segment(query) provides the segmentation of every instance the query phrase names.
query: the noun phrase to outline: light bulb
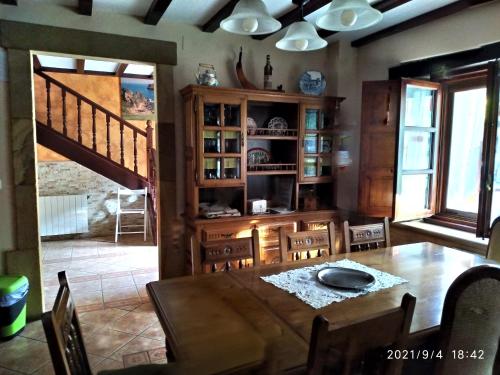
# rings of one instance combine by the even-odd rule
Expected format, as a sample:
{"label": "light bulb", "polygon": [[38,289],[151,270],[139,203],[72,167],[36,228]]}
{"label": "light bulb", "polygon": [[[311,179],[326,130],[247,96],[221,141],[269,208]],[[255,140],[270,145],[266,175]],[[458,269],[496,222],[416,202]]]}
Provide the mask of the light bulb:
{"label": "light bulb", "polygon": [[341,21],[342,25],[346,27],[350,27],[354,25],[356,23],[358,16],[355,11],[349,9],[347,10],[342,11],[341,16]]}
{"label": "light bulb", "polygon": [[294,44],[297,49],[301,51],[303,51],[307,49],[309,42],[307,39],[298,39],[294,41]]}
{"label": "light bulb", "polygon": [[243,20],[242,25],[243,30],[248,33],[252,33],[256,31],[258,27],[259,26],[258,21],[255,17],[248,17]]}

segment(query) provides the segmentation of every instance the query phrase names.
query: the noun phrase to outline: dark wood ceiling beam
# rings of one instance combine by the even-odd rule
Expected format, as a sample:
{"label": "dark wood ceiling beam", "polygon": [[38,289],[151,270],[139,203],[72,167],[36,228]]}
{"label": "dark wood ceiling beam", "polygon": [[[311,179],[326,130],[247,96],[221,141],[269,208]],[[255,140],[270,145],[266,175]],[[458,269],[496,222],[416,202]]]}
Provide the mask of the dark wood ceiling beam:
{"label": "dark wood ceiling beam", "polygon": [[[286,28],[293,23],[302,20],[302,13],[300,7],[298,7],[278,18],[282,25],[282,28]],[[306,4],[304,5],[303,10],[304,17],[331,3],[331,0],[311,0]],[[255,39],[262,40],[274,34],[267,34],[265,35],[258,35],[252,37]]]}
{"label": "dark wood ceiling beam", "polygon": [[38,57],[39,56],[33,55],[33,67],[34,71],[40,71],[42,68],[42,66]]}
{"label": "dark wood ceiling beam", "polygon": [[116,68],[115,76],[120,77],[122,77],[128,65],[129,64],[122,63],[118,65],[117,70]]}
{"label": "dark wood ceiling beam", "polygon": [[222,20],[230,16],[235,6],[239,0],[230,0],[227,4],[220,9],[216,14],[211,17],[211,19],[201,26],[201,31],[208,32],[212,33],[216,31],[219,27]]}
{"label": "dark wood ceiling beam", "polygon": [[144,23],[151,25],[157,25],[159,21],[173,0],[153,0],[147,13],[144,18]]}
{"label": "dark wood ceiling beam", "polygon": [[[381,0],[370,5],[373,7],[383,13],[387,12],[398,7],[403,5],[413,0]],[[326,38],[335,34],[339,32],[337,31],[333,31],[321,29],[317,31],[321,38]]]}
{"label": "dark wood ceiling beam", "polygon": [[356,47],[360,47],[378,40],[404,31],[439,19],[467,9],[474,6],[494,1],[496,0],[460,0],[453,3],[423,14],[408,20],[379,31],[356,40],[351,43],[351,46]]}
{"label": "dark wood ceiling beam", "polygon": [[17,0],[0,0],[0,3],[3,4],[8,5],[12,5],[16,6],[18,5]]}
{"label": "dark wood ceiling beam", "polygon": [[85,60],[83,59],[77,59],[76,62],[76,70],[78,74],[84,74],[85,72]]}
{"label": "dark wood ceiling beam", "polygon": [[78,13],[82,15],[90,16],[92,15],[93,1],[94,0],[78,0]]}

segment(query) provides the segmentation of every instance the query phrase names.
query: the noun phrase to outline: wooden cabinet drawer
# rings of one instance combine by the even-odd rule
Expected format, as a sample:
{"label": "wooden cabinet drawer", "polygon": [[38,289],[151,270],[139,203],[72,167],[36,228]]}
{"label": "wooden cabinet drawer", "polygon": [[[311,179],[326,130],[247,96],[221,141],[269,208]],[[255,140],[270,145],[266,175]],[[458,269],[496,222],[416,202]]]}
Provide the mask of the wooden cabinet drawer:
{"label": "wooden cabinet drawer", "polygon": [[252,247],[252,242],[251,238],[242,238],[235,241],[230,245],[222,241],[216,241],[208,242],[202,245],[203,261],[209,263],[224,262],[237,259],[253,258]]}
{"label": "wooden cabinet drawer", "polygon": [[261,240],[268,241],[279,240],[279,231],[282,226],[286,232],[296,232],[296,222],[285,222],[283,223],[276,223],[264,225],[260,225],[258,228],[259,232],[259,237]]}
{"label": "wooden cabinet drawer", "polygon": [[238,233],[243,229],[241,228],[206,228],[201,230],[202,238],[203,242],[223,240],[229,239],[233,239],[238,237]]}

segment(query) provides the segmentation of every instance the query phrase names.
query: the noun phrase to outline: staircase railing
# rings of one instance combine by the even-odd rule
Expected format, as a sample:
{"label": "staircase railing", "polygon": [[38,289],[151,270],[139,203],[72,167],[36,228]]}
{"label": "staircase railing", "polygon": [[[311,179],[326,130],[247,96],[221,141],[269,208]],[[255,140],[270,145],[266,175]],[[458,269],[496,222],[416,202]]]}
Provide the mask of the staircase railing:
{"label": "staircase railing", "polygon": [[[138,141],[152,148],[152,132],[150,133],[151,141],[148,141],[148,133],[115,114],[102,106],[46,74],[42,72],[36,72],[36,74],[45,80],[46,98],[46,104],[45,123],[49,128],[53,128],[54,120],[52,86],[60,88],[61,103],[62,131],[63,136],[68,136],[68,115],[68,110],[67,105],[69,96],[73,96],[76,101],[76,138],[71,138],[83,146],[89,148],[94,152],[105,156],[109,159],[116,161],[123,167],[128,169],[141,176],[147,179],[147,174],[143,174],[139,172],[138,163]],[[91,107],[91,145],[87,145],[83,142],[82,129],[82,107],[84,103]],[[133,167],[127,166],[125,162],[125,149],[124,136],[125,128],[132,132],[132,138],[133,146],[131,151],[133,159]],[[103,115],[105,119],[105,124],[106,148],[105,153],[99,151],[97,145],[102,133],[97,131],[98,124],[97,119],[99,113]],[[117,156],[112,154],[111,135],[111,126],[119,126],[119,162]],[[143,155],[145,160],[149,162],[147,147]]]}
{"label": "staircase railing", "polygon": [[[154,145],[154,131],[149,120],[146,123],[146,132],[90,99],[43,72],[36,72],[45,82],[46,104],[45,113],[40,115],[45,119],[36,118],[40,122],[45,122],[46,126],[73,140],[90,151],[106,158],[132,173],[146,185],[150,193],[150,211],[154,238],[156,238],[156,218],[157,206],[156,201],[157,195],[156,182],[157,184],[156,152]],[[89,105],[91,113],[91,133],[90,140],[86,142],[87,135],[83,128],[84,124],[82,117],[83,105]],[[72,117],[76,119],[76,130],[74,122],[68,120],[68,100],[71,96],[76,104],[76,111]],[[119,155],[113,153],[112,140],[112,132],[116,127],[119,132]],[[60,111],[61,118],[55,121],[54,100],[60,100]],[[138,144],[142,146],[140,159],[146,163],[146,168],[139,168],[138,157]],[[98,145],[103,132],[105,135],[105,150],[99,150]],[[104,118],[105,131],[98,131],[98,117]],[[131,131],[132,146],[130,150],[130,143],[125,141],[125,130],[129,135]],[[60,98],[54,98],[53,87],[60,89]],[[133,159],[132,167],[126,161],[126,156],[129,157],[128,152]],[[59,128],[63,129],[56,129],[56,122]],[[62,126],[58,125],[61,120]],[[128,142],[131,137],[127,137]]]}

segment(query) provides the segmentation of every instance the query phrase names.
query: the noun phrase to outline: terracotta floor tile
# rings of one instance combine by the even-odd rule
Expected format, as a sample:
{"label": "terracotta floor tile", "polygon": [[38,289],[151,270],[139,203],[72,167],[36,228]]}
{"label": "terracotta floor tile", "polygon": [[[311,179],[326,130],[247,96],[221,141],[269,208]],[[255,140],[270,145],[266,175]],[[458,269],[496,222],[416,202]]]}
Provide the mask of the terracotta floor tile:
{"label": "terracotta floor tile", "polygon": [[112,272],[101,274],[101,278],[102,280],[114,278],[121,277],[131,276],[132,275],[131,271],[121,271],[117,272]]}
{"label": "terracotta floor tile", "polygon": [[152,362],[158,363],[156,362],[167,360],[166,355],[166,348],[164,347],[159,348],[153,349],[148,351],[148,355],[150,359],[151,363]]}
{"label": "terracotta floor tile", "polygon": [[131,305],[135,305],[137,306],[141,304],[141,299],[138,297],[133,297],[135,298],[131,298],[122,300],[117,300],[109,302],[105,302],[104,306],[106,307],[104,308],[121,308],[122,306],[127,307]]}
{"label": "terracotta floor tile", "polygon": [[130,312],[112,322],[109,327],[114,329],[120,331],[132,334],[139,334],[143,332],[154,324],[158,321],[155,314],[150,312],[144,312],[135,310],[135,311]]}
{"label": "terracotta floor tile", "polygon": [[147,351],[142,351],[142,352],[130,354],[127,354],[123,356],[123,363],[125,368],[135,366],[147,364],[151,363]]}
{"label": "terracotta floor tile", "polygon": [[97,247],[95,247],[91,246],[93,247],[88,247],[74,248],[72,254],[72,258],[82,257],[89,256],[97,256],[98,254],[98,252]]}
{"label": "terracotta floor tile", "polygon": [[131,276],[124,276],[112,278],[107,278],[102,280],[102,289],[105,291],[112,289],[122,288],[135,287],[134,278],[130,275]]}
{"label": "terracotta floor tile", "polygon": [[0,368],[0,375],[18,375],[22,373],[17,372],[1,367]]}
{"label": "terracotta floor tile", "polygon": [[119,309],[111,308],[97,311],[81,313],[79,314],[79,318],[80,322],[91,325],[95,325],[104,326],[109,324],[123,316],[127,314],[127,312]]}
{"label": "terracotta floor tile", "polygon": [[25,328],[21,333],[20,336],[40,341],[46,342],[46,338],[41,319],[27,324]]}
{"label": "terracotta floor tile", "polygon": [[141,333],[140,336],[164,341],[165,339],[165,334],[161,325],[158,321],[150,327]]}
{"label": "terracotta floor tile", "polygon": [[164,347],[164,345],[161,341],[147,338],[143,337],[136,337],[129,342],[111,355],[110,358],[118,361],[122,359],[123,355],[137,353],[143,351],[147,351],[153,349]]}
{"label": "terracotta floor tile", "polygon": [[157,272],[153,273],[137,274],[133,276],[134,281],[138,287],[140,285],[145,285],[149,282],[153,281],[157,281],[159,279],[158,274]]}
{"label": "terracotta floor tile", "polygon": [[[86,349],[88,353],[103,357],[108,357],[136,337],[126,333],[113,330],[109,328],[102,328],[99,332],[95,332],[94,334],[89,337],[85,337],[85,341]],[[122,358],[115,358],[118,359]]]}
{"label": "terracotta floor tile", "polygon": [[110,302],[119,300],[123,300],[135,298],[139,298],[139,295],[135,286],[135,284],[133,287],[121,288],[112,289],[103,291],[104,302]]}
{"label": "terracotta floor tile", "polygon": [[103,310],[105,306],[104,305],[103,303],[97,303],[99,304],[86,305],[82,306],[78,306],[78,312],[84,313],[82,312],[88,312],[100,310]]}
{"label": "terracotta floor tile", "polygon": [[116,308],[127,311],[132,311],[136,309],[140,304],[129,304],[131,305],[116,306]]}
{"label": "terracotta floor tile", "polygon": [[[30,339],[20,336],[19,336],[11,340],[0,344],[0,366],[9,369],[25,373],[32,373],[43,366],[50,361],[50,357],[47,345],[40,341]],[[33,362],[32,358],[37,358],[37,360]]]}
{"label": "terracotta floor tile", "polygon": [[102,290],[101,280],[100,279],[96,279],[94,280],[83,281],[75,282],[70,282],[70,291],[74,293],[80,291],[98,291]]}
{"label": "terracotta floor tile", "polygon": [[103,303],[103,296],[101,291],[81,291],[79,294],[73,293],[73,300],[74,300],[77,307],[79,306],[92,305],[96,304]]}
{"label": "terracotta floor tile", "polygon": [[106,370],[122,369],[123,367],[123,361],[117,361],[109,358],[104,360],[93,368],[93,372],[97,374],[99,371]]}

